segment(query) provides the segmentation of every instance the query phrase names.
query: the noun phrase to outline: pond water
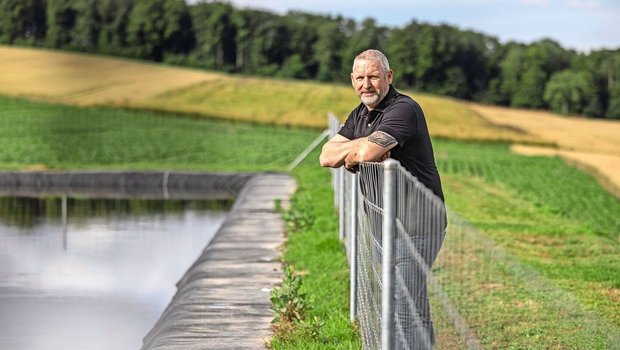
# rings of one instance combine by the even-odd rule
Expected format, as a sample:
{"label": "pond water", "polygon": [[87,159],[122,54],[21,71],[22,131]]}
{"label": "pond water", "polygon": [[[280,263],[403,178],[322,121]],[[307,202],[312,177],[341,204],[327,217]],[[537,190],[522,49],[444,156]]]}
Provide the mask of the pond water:
{"label": "pond water", "polygon": [[143,338],[156,322],[176,291],[175,285],[199,255],[221,225],[231,205],[230,201],[103,200],[43,198],[0,198],[0,349],[28,350],[47,349],[140,349]]}

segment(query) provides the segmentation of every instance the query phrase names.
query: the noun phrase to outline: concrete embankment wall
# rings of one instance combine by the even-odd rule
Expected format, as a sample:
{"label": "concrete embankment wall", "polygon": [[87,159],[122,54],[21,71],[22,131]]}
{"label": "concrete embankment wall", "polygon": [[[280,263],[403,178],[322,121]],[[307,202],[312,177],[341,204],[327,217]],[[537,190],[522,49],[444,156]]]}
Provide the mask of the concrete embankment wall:
{"label": "concrete embankment wall", "polygon": [[234,198],[254,175],[247,173],[202,173],[180,172],[6,172],[0,174],[0,195],[9,196],[29,196],[33,197],[61,195],[77,195],[95,198],[146,198],[169,199],[221,199]]}
{"label": "concrete embankment wall", "polygon": [[144,339],[143,350],[166,349],[184,350],[189,349],[262,349],[269,336],[272,315],[271,311],[270,290],[281,282],[282,274],[278,248],[284,242],[284,224],[280,215],[275,209],[274,200],[280,200],[284,207],[288,206],[288,200],[295,188],[295,182],[290,176],[283,174],[262,174],[254,177],[248,182],[218,233],[177,285],[177,293],[152,330]]}

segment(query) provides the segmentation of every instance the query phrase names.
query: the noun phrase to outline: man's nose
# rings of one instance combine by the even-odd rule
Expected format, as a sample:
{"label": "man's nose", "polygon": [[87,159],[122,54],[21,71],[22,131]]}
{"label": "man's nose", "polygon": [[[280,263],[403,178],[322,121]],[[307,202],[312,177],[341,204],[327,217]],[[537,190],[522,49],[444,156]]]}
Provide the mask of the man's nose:
{"label": "man's nose", "polygon": [[364,88],[368,88],[372,87],[371,80],[369,77],[365,77],[367,78],[364,78],[363,82],[363,86]]}

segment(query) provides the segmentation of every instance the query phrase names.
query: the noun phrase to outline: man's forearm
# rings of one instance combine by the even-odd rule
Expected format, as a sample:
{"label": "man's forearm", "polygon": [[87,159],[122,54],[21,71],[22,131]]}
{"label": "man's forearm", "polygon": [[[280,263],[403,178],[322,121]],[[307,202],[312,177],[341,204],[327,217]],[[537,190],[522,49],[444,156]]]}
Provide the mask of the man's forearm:
{"label": "man's forearm", "polygon": [[356,171],[359,163],[366,162],[371,162],[382,161],[390,156],[390,151],[397,143],[394,137],[382,131],[376,131],[369,135],[367,139],[361,139],[356,146],[349,153],[345,158],[344,165],[347,170],[354,172]]}
{"label": "man's forearm", "polygon": [[359,163],[366,162],[381,161],[389,156],[389,151],[398,143],[393,137],[382,131],[375,131],[367,137],[364,137],[353,140],[349,140],[338,136],[324,145],[320,157],[320,162],[323,167],[339,167],[344,165],[348,171],[355,172]]}
{"label": "man's forearm", "polygon": [[320,162],[321,166],[328,167],[339,167],[343,165],[345,161],[345,159],[352,151],[356,150],[359,144],[364,138],[360,138],[358,139],[339,142],[329,142],[324,145],[320,157]]}

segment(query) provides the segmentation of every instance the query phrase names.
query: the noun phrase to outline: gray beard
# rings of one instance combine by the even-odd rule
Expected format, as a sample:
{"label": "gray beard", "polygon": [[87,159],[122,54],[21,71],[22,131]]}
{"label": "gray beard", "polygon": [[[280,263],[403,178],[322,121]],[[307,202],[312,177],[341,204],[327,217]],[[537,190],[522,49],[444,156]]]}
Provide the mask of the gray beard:
{"label": "gray beard", "polygon": [[386,96],[388,91],[386,90],[380,97],[380,95],[376,93],[371,97],[366,97],[363,95],[360,96],[360,99],[364,105],[369,106],[369,105],[374,107],[371,108],[377,107],[381,100]]}

